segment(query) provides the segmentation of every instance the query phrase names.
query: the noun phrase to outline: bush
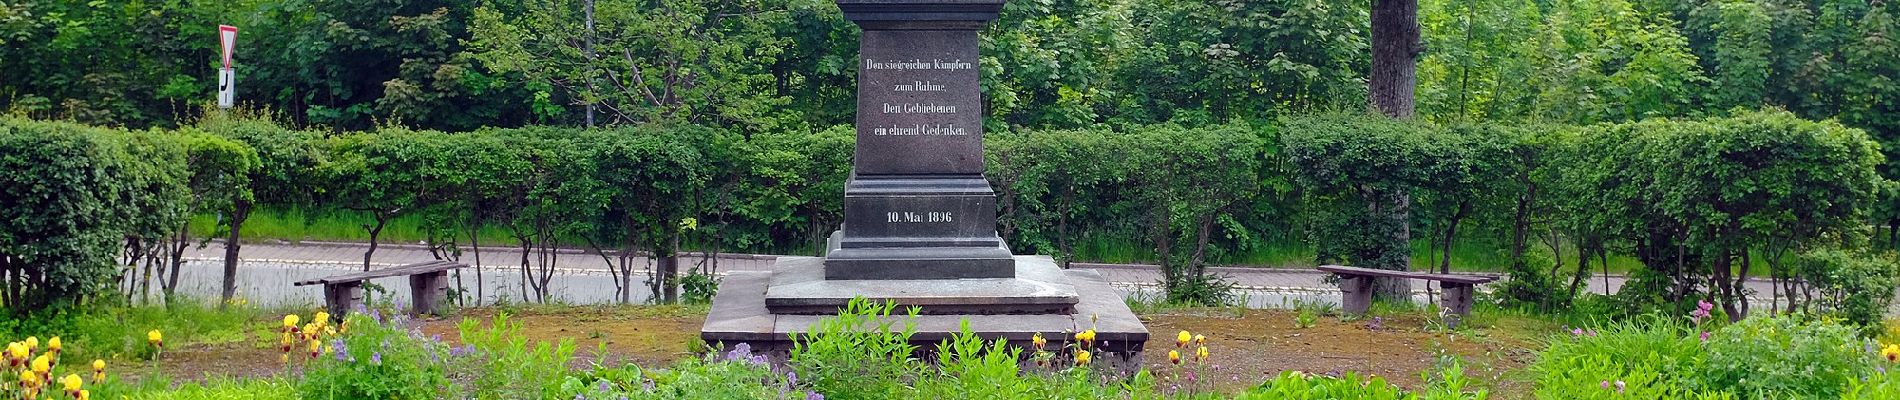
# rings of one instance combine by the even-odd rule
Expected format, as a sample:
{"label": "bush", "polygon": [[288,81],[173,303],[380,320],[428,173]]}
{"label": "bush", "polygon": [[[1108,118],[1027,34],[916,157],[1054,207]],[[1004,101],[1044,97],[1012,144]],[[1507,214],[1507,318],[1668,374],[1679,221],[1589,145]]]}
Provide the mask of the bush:
{"label": "bush", "polygon": [[1858,327],[1868,336],[1877,335],[1881,329],[1886,310],[1893,299],[1896,280],[1896,263],[1891,255],[1882,256],[1862,255],[1838,249],[1824,248],[1804,252],[1798,255],[1792,268],[1794,275],[1804,280],[1813,290],[1806,293],[1809,298],[1803,304],[1808,312],[1827,313]]}
{"label": "bush", "polygon": [[179,227],[183,223],[187,198],[184,150],[177,142],[150,132],[130,132],[64,123],[37,122],[0,117],[0,172],[0,220],[0,304],[20,317],[56,305],[71,304],[109,294],[115,274],[120,241],[131,235],[154,239]]}
{"label": "bush", "polygon": [[1730,389],[1740,397],[1753,399],[1838,398],[1850,385],[1869,377],[1876,368],[1873,342],[1861,338],[1854,328],[1827,321],[1805,321],[1797,317],[1757,318],[1743,320],[1714,332],[1706,344],[1706,361],[1701,372],[1693,376],[1701,378],[1703,387]]}
{"label": "bush", "polygon": [[1688,326],[1667,318],[1651,315],[1646,321],[1614,323],[1600,330],[1575,329],[1570,334],[1551,339],[1530,369],[1536,377],[1534,383],[1538,398],[1558,399],[1607,397],[1606,392],[1639,399],[1665,399],[1733,396],[1731,391],[1703,390],[1697,379],[1707,356]]}
{"label": "bush", "polygon": [[[342,336],[331,343],[334,352],[311,363],[297,389],[299,399],[396,399],[413,400],[445,398],[450,390],[445,359],[450,355],[447,346],[436,340],[422,337],[420,332],[406,325],[407,319],[400,316],[384,321],[377,310],[349,314],[342,326]],[[537,364],[536,368],[548,368]]]}
{"label": "bush", "polygon": [[469,375],[468,388],[472,397],[482,399],[544,398],[565,398],[559,394],[569,371],[568,365],[576,348],[572,340],[564,338],[552,343],[544,341],[531,346],[521,332],[521,324],[508,321],[508,316],[504,313],[496,316],[487,328],[481,327],[477,319],[465,318],[457,327],[465,347],[457,352],[462,356],[455,358],[455,365],[466,368]]}
{"label": "bush", "polygon": [[1723,320],[1718,312],[1700,327],[1681,323],[1680,319],[1649,314],[1639,322],[1615,323],[1601,330],[1574,329],[1570,334],[1553,339],[1531,367],[1538,398],[1600,398],[1612,391],[1616,396],[1644,399],[1715,398],[1773,399],[1792,398],[1837,398],[1852,391],[1877,390],[1881,384],[1862,381],[1883,379],[1873,342],[1861,338],[1853,328],[1824,320],[1816,321],[1797,316],[1755,317],[1711,331],[1700,329],[1718,324]]}
{"label": "bush", "polygon": [[909,342],[915,330],[911,323],[919,311],[913,307],[905,318],[893,318],[891,314],[897,305],[890,302],[873,302],[860,297],[851,301],[837,316],[826,318],[813,325],[811,331],[793,334],[795,339],[788,363],[814,389],[832,399],[882,399],[902,396],[908,384],[922,372],[922,365],[913,356],[917,349]]}

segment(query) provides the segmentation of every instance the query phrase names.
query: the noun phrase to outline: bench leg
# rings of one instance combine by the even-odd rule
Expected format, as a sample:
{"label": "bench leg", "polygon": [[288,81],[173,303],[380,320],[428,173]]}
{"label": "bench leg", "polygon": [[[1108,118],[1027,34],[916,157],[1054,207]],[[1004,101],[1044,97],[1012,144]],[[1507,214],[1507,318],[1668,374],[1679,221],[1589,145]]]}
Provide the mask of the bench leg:
{"label": "bench leg", "polygon": [[1342,294],[1342,310],[1345,315],[1352,316],[1362,316],[1368,311],[1373,299],[1372,287],[1373,279],[1369,276],[1339,275],[1339,284]]}
{"label": "bench leg", "polygon": [[413,313],[417,315],[423,315],[427,314],[438,315],[442,314],[442,304],[446,303],[447,295],[447,274],[445,270],[430,273],[410,275],[409,280],[413,303]]}
{"label": "bench leg", "polygon": [[363,291],[361,281],[329,284],[324,284],[325,301],[331,315],[337,320],[341,320],[350,312],[354,310],[363,303]]}
{"label": "bench leg", "polygon": [[1445,313],[1445,322],[1447,327],[1456,328],[1463,318],[1469,315],[1472,303],[1473,285],[1448,282],[1440,282],[1442,290],[1441,299],[1441,307]]}

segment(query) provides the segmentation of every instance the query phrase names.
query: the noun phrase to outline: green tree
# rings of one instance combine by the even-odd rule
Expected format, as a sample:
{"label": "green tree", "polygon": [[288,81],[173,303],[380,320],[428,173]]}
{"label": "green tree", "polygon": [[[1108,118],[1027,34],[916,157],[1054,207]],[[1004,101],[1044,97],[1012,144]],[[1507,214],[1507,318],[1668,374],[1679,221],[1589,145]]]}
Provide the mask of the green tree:
{"label": "green tree", "polygon": [[[787,114],[790,99],[780,94],[772,70],[789,41],[776,35],[776,27],[789,19],[794,3],[768,3],[734,0],[604,0],[587,3],[577,0],[525,0],[481,7],[475,10],[470,43],[476,58],[497,74],[518,74],[532,84],[558,89],[560,93],[538,92],[537,99],[559,95],[569,100],[563,106],[594,106],[613,124],[652,123],[697,123],[765,130],[796,122],[799,116]],[[584,24],[590,4],[595,23],[591,30]]]}

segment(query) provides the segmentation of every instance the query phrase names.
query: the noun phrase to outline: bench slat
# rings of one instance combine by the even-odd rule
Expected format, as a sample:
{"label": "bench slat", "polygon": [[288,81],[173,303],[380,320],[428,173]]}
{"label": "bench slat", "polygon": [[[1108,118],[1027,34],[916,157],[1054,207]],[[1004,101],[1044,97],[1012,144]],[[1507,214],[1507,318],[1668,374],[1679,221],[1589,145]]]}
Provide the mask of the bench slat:
{"label": "bench slat", "polygon": [[1467,284],[1480,284],[1487,283],[1497,280],[1497,276],[1450,274],[1440,274],[1386,270],[1336,265],[1324,265],[1316,267],[1317,270],[1345,275],[1378,276],[1429,280]]}
{"label": "bench slat", "polygon": [[466,267],[466,265],[442,260],[408,264],[377,270],[325,277],[311,280],[294,282],[292,286],[323,285],[352,282],[373,279],[427,273]]}

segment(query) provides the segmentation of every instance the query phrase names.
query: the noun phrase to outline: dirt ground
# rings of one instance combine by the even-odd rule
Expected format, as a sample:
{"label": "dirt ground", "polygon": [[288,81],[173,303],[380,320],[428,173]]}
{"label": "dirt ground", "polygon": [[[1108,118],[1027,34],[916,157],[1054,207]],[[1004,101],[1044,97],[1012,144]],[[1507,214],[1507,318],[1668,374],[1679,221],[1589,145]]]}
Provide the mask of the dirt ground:
{"label": "dirt ground", "polygon": [[[1244,390],[1289,369],[1330,376],[1356,370],[1361,376],[1379,376],[1400,387],[1415,388],[1422,384],[1420,372],[1433,371],[1446,354],[1462,359],[1467,377],[1500,398],[1516,398],[1528,389],[1514,374],[1531,361],[1539,338],[1555,329],[1535,322],[1510,319],[1475,320],[1462,329],[1446,330],[1429,326],[1424,313],[1395,313],[1351,321],[1329,316],[1318,317],[1312,327],[1299,328],[1295,310],[1165,310],[1141,316],[1153,335],[1144,357],[1150,369],[1165,377],[1169,368],[1166,352],[1175,347],[1174,336],[1181,329],[1209,337],[1210,367],[1201,371],[1203,384],[1211,384],[1224,392]],[[526,337],[542,340],[569,338],[576,342],[575,366],[631,362],[643,365],[665,365],[695,354],[697,331],[704,317],[703,308],[667,307],[573,307],[512,310],[510,320],[521,324]],[[162,362],[165,372],[174,379],[198,380],[214,376],[240,377],[273,375],[284,371],[272,333],[261,328],[244,342],[190,345],[168,350]],[[425,319],[420,325],[425,335],[438,335],[453,344],[459,320],[472,317],[486,324],[500,311],[493,309],[468,309],[449,319]],[[271,321],[259,321],[266,328]]]}

